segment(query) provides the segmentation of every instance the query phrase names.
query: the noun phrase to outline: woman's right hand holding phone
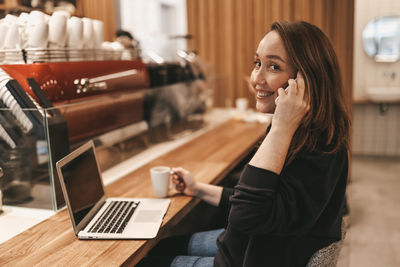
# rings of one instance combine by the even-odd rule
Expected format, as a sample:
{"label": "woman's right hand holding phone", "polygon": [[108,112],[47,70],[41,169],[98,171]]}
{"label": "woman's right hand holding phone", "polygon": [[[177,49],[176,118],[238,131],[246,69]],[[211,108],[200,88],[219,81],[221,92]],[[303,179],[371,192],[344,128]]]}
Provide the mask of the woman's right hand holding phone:
{"label": "woman's right hand holding phone", "polygon": [[288,80],[289,86],[287,94],[283,88],[278,88],[279,101],[275,110],[272,121],[272,127],[274,127],[289,133],[294,134],[304,116],[308,111],[310,107],[308,102],[305,99],[305,86],[304,79],[301,73],[298,71],[296,80],[292,79]]}

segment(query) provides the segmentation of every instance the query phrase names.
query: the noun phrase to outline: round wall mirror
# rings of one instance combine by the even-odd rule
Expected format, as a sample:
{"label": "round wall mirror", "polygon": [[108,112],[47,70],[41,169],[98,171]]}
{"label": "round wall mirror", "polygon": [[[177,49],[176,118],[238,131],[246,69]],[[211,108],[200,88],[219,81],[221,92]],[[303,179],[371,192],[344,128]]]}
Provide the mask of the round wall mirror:
{"label": "round wall mirror", "polygon": [[362,33],[364,49],[368,55],[378,62],[394,62],[400,59],[400,16],[381,16],[369,22],[366,26]]}

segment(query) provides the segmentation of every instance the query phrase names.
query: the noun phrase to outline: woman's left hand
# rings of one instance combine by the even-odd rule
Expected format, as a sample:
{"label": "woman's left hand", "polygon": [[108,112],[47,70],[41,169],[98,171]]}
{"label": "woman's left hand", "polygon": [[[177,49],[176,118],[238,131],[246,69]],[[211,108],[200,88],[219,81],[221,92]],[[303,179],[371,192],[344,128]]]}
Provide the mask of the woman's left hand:
{"label": "woman's left hand", "polygon": [[278,88],[279,101],[275,110],[272,121],[272,127],[274,127],[289,133],[294,134],[300,123],[303,118],[310,108],[309,103],[305,99],[305,86],[304,79],[301,73],[298,71],[296,80],[291,79],[288,81],[289,87],[287,94],[283,88]]}

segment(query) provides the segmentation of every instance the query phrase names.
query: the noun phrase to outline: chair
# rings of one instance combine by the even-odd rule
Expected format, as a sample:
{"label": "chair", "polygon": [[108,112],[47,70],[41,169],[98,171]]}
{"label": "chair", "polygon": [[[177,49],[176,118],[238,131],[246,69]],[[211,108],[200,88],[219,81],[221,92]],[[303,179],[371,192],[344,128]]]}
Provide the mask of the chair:
{"label": "chair", "polygon": [[335,267],[337,263],[342,245],[346,234],[347,228],[347,221],[343,219],[342,224],[342,238],[340,241],[333,243],[328,246],[321,249],[315,252],[311,257],[309,261],[306,266],[307,267]]}

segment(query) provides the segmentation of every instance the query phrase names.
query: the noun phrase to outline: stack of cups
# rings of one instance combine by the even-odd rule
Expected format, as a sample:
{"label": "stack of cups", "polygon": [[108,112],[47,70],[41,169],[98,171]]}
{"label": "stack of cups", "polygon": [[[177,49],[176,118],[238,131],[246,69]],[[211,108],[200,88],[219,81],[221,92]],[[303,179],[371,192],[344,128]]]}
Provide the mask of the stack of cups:
{"label": "stack of cups", "polygon": [[54,52],[56,56],[67,56],[61,50],[68,48],[74,51],[76,59],[83,59],[83,57],[81,49],[98,49],[102,47],[104,32],[104,25],[103,21],[86,18],[70,17],[69,13],[65,11],[56,11],[50,16],[38,10],[34,10],[29,13],[21,13],[19,17],[9,14],[5,18],[0,20],[0,62],[12,56],[16,53],[22,55],[21,49],[27,49],[28,53],[28,57],[32,55],[37,56],[42,56],[49,55],[49,50]]}

